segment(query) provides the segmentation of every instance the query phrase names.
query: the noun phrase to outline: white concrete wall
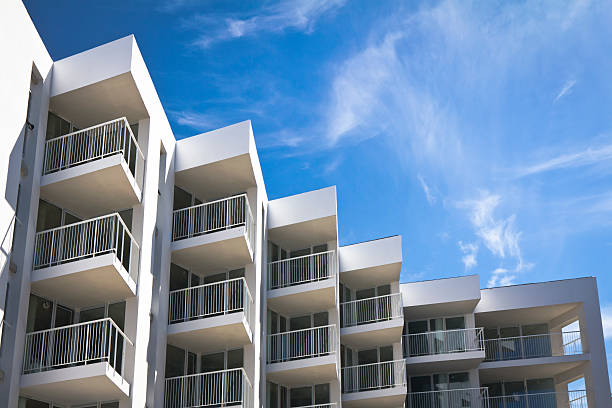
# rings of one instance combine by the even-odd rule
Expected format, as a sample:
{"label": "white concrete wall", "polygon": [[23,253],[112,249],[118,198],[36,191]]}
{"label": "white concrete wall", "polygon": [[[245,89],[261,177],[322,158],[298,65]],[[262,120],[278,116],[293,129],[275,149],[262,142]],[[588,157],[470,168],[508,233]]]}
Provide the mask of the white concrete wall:
{"label": "white concrete wall", "polygon": [[383,265],[398,263],[402,263],[402,240],[400,235],[339,247],[338,253],[339,257],[340,272],[343,272],[368,268]]}
{"label": "white concrete wall", "polygon": [[402,299],[404,307],[410,307],[424,305],[430,305],[455,302],[472,301],[480,299],[479,276],[475,275],[470,276],[406,283],[401,284]]}
{"label": "white concrete wall", "polygon": [[273,200],[269,201],[269,210],[268,229],[270,229],[326,217],[337,215],[336,198],[336,186],[329,187]]}

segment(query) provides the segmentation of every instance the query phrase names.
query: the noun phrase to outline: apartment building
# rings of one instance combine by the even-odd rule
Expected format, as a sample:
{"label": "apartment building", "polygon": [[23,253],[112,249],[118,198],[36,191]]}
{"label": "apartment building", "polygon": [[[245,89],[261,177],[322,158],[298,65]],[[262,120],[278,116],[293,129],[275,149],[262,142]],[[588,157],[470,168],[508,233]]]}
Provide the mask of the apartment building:
{"label": "apartment building", "polygon": [[[340,247],[335,186],[269,201],[267,194],[250,121],[176,141],[133,35],[53,62],[21,2],[6,0],[0,7],[0,51],[12,57],[0,69],[2,132],[5,141],[0,178],[5,194],[0,203],[0,266],[0,406],[27,408],[204,407],[287,408],[291,407],[528,408],[597,408],[610,406],[610,393],[597,289],[594,277],[481,290],[478,276],[399,284],[403,246],[400,235]],[[573,386],[578,379],[585,383],[580,391]]]}

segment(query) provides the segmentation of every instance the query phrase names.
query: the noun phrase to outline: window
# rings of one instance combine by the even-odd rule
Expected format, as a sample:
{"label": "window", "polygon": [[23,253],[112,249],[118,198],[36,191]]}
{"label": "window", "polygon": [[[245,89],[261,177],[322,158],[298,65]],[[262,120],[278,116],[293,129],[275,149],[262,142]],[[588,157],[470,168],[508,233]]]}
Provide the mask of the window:
{"label": "window", "polygon": [[330,401],[329,389],[329,384],[318,384],[313,386],[309,386],[295,387],[291,388],[289,393],[290,397],[290,407],[296,407],[324,404],[328,404]]}
{"label": "window", "polygon": [[46,140],[53,139],[67,134],[74,130],[70,122],[66,120],[51,112],[48,112],[48,117],[46,133]]}

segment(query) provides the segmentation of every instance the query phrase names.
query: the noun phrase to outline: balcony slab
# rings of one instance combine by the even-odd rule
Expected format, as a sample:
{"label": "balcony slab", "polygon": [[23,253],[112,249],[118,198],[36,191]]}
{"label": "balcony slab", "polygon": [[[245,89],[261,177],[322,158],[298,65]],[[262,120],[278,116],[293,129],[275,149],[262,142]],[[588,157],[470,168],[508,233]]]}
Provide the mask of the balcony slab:
{"label": "balcony slab", "polygon": [[333,276],[328,279],[276,289],[267,290],[267,303],[270,308],[290,315],[310,311],[315,311],[331,309],[336,306],[336,277]]}
{"label": "balcony slab", "polygon": [[188,238],[173,241],[171,246],[172,254],[172,261],[177,264],[185,266],[197,271],[207,272],[213,270],[218,270],[222,268],[237,268],[253,262],[252,253],[247,242],[246,229],[243,225],[238,227],[232,228]]}
{"label": "balcony slab", "polygon": [[358,348],[373,347],[385,344],[391,344],[401,342],[404,321],[401,317],[383,321],[342,328],[341,329],[341,343],[353,348]]}
{"label": "balcony slab", "polygon": [[91,218],[122,209],[130,208],[141,202],[141,191],[121,154],[114,155],[41,176],[40,197],[60,207],[68,209],[83,218]]}
{"label": "balcony slab", "polygon": [[467,370],[477,368],[486,356],[484,350],[477,350],[475,351],[470,351],[429,355],[410,357],[406,357],[407,370],[412,374],[417,374],[437,372],[447,372]]}
{"label": "balcony slab", "polygon": [[167,340],[169,344],[188,349],[194,352],[203,353],[241,347],[252,343],[252,332],[247,322],[246,317],[244,312],[237,312],[228,314],[186,321],[168,325],[168,336]]}
{"label": "balcony slab", "polygon": [[317,357],[293,360],[284,362],[272,363],[267,363],[267,372],[266,376],[267,380],[288,386],[295,385],[322,383],[332,381],[338,378],[338,368],[337,370],[338,358],[335,352],[328,355]]}
{"label": "balcony slab", "polygon": [[551,378],[564,372],[582,365],[590,359],[590,353],[576,355],[558,356],[524,359],[484,362],[480,364],[479,369],[480,380],[483,383],[500,380],[508,381],[517,380],[524,378]]}
{"label": "balcony slab", "polygon": [[48,298],[54,299],[65,305],[78,308],[124,300],[136,295],[136,284],[125,269],[114,253],[102,255],[52,266],[32,271],[31,280],[32,291]]}
{"label": "balcony slab", "polygon": [[407,386],[393,386],[395,387],[350,393],[342,393],[342,406],[348,408],[364,408],[376,406],[378,408],[394,408],[403,406],[406,398]]}
{"label": "balcony slab", "polygon": [[106,362],[90,364],[52,370],[36,373],[22,375],[20,385],[22,395],[41,400],[52,401],[63,404],[83,404],[98,401],[119,400],[126,399],[130,394],[130,384]]}

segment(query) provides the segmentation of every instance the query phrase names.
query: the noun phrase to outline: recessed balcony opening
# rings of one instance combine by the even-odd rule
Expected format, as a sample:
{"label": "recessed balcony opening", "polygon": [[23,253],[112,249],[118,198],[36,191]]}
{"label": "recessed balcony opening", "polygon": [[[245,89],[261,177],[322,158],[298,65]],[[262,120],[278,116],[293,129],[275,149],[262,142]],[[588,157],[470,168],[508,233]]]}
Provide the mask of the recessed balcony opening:
{"label": "recessed balcony opening", "polygon": [[255,309],[252,296],[244,276],[219,282],[209,283],[171,291],[169,298],[169,318],[168,339],[169,343],[192,350],[200,352],[227,347],[237,347],[251,343]]}
{"label": "recessed balcony opening", "polygon": [[269,249],[272,261],[268,263],[267,294],[269,307],[291,314],[298,313],[302,311],[315,309],[322,310],[335,307],[336,297],[337,266],[336,251],[327,249],[326,244],[316,246],[298,251],[288,252],[279,248],[276,244],[269,242]]}
{"label": "recessed balcony opening", "polygon": [[120,399],[129,396],[129,385],[124,378],[126,350],[134,345],[110,317],[91,321],[43,330],[26,333],[21,384],[21,389],[24,394],[43,399],[66,403],[84,403],[90,401]]}
{"label": "recessed balcony opening", "polygon": [[[41,198],[51,201],[84,217],[92,217],[121,208],[128,208],[140,203],[144,176],[145,160],[136,138],[125,117],[117,119],[80,130],[73,125],[49,112],[49,117],[41,183]],[[71,133],[62,134],[67,131]]]}
{"label": "recessed balcony opening", "polygon": [[487,388],[463,388],[461,389],[455,389],[415,392],[409,392],[406,396],[405,408],[435,408],[439,407],[454,408],[489,408],[488,403],[488,393]]}
{"label": "recessed balcony opening", "polygon": [[82,221],[38,232],[35,237],[32,282],[33,291],[74,307],[82,307],[112,301],[122,300],[135,296],[138,275],[140,248],[121,217],[118,213]]}
{"label": "recessed balcony opening", "polygon": [[[518,380],[516,378],[511,381],[499,381],[483,384],[483,387],[488,388],[488,404],[489,408],[509,408],[514,407],[547,408],[565,407],[574,408],[588,408],[587,393],[584,389],[574,388],[574,384],[569,383],[561,384],[556,384],[554,378],[534,378]],[[583,382],[580,386],[584,386]]]}
{"label": "recessed balcony opening", "polygon": [[404,401],[406,392],[406,365],[403,359],[394,361],[384,361],[368,364],[362,364],[355,366],[350,366],[342,368],[342,381],[343,405],[349,407],[371,406],[372,404],[383,407],[393,407],[402,405]]}
{"label": "recessed balcony opening", "polygon": [[255,238],[255,223],[246,193],[236,196],[177,209],[173,212],[172,247],[172,260],[182,265],[196,267],[201,270],[214,270],[227,267],[243,266],[253,261]]}

